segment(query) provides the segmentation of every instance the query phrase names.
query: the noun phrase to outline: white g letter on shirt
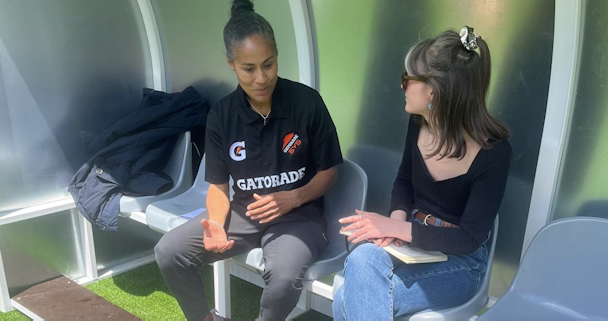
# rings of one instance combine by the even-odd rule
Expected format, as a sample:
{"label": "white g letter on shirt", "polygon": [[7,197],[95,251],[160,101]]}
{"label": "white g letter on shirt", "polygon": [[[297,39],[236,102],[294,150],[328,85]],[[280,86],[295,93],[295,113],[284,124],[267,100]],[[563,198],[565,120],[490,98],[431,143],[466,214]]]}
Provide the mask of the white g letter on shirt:
{"label": "white g letter on shirt", "polygon": [[239,141],[241,142],[236,142],[231,145],[229,152],[231,158],[235,161],[241,161],[245,159],[246,158],[245,143],[244,141]]}

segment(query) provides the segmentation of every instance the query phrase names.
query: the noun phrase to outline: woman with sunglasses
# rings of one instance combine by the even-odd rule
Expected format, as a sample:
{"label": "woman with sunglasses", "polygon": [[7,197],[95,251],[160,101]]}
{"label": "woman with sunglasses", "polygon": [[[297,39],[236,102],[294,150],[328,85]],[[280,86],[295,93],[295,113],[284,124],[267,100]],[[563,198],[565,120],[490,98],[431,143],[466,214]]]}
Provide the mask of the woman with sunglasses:
{"label": "woman with sunglasses", "polygon": [[[347,239],[354,243],[370,241],[355,248],[346,260],[344,272],[345,282],[335,295],[333,307],[335,320],[390,320],[395,316],[402,316],[429,309],[438,310],[460,305],[469,299],[476,293],[487,270],[488,252],[486,242],[504,194],[512,153],[508,140],[509,132],[504,124],[490,115],[485,107],[490,78],[490,53],[486,42],[473,33],[473,29],[465,26],[459,34],[454,31],[446,31],[435,38],[422,41],[413,47],[406,56],[401,86],[405,92],[406,112],[411,113],[401,165],[393,186],[389,217],[369,212],[357,211],[355,215],[341,219],[345,230],[355,230]],[[440,251],[448,255],[447,262],[405,265],[380,248],[392,242],[400,245],[403,241],[424,250]]]}

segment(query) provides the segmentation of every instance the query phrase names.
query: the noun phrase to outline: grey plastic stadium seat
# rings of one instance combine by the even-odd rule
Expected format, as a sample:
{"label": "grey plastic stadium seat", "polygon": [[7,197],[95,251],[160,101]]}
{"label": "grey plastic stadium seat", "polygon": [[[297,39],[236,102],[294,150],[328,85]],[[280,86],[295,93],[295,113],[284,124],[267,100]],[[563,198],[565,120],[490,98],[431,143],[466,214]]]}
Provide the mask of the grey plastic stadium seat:
{"label": "grey plastic stadium seat", "polygon": [[138,197],[122,196],[120,202],[120,215],[124,217],[130,217],[132,212],[141,212],[145,211],[147,206],[152,203],[170,198],[180,194],[187,190],[192,182],[191,138],[189,131],[179,135],[173,152],[164,172],[170,176],[174,182],[174,186],[168,191],[159,195],[153,196],[144,196]]}
{"label": "grey plastic stadium seat", "polygon": [[206,204],[207,192],[210,184],[205,181],[205,157],[203,157],[196,177],[193,184],[188,190],[181,194],[168,199],[150,204],[146,210],[146,220],[148,225],[154,230],[163,234],[184,223],[188,220],[179,216],[202,208],[206,208]]}
{"label": "grey plastic stadium seat", "polygon": [[[497,216],[495,220],[491,235],[488,258],[487,271],[485,275],[481,286],[477,293],[470,299],[462,305],[452,308],[434,311],[424,311],[409,315],[395,318],[395,320],[405,320],[420,321],[427,320],[440,321],[445,320],[447,321],[452,320],[457,321],[470,319],[485,307],[489,299],[488,291],[491,274],[491,269],[494,256],[497,237],[498,225],[499,221]],[[342,271],[334,276],[333,291],[334,295],[343,284],[344,280]]]}
{"label": "grey plastic stadium seat", "polygon": [[509,289],[492,307],[477,319],[482,321],[525,320],[608,320],[608,246],[608,220],[594,217],[576,217],[555,220],[540,230],[530,244],[521,262],[516,275]]}

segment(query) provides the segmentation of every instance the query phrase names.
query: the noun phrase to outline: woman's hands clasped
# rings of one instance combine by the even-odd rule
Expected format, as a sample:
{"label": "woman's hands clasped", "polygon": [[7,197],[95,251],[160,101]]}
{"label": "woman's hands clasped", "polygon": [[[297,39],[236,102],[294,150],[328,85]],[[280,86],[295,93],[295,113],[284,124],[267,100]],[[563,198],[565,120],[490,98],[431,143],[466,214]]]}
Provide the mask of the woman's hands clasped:
{"label": "woman's hands clasped", "polygon": [[[346,239],[353,243],[357,243],[368,240],[373,240],[375,244],[383,247],[388,245],[396,238],[392,235],[397,235],[399,226],[398,222],[403,220],[401,220],[390,218],[376,213],[357,210],[355,210],[356,215],[345,217],[339,220],[340,223],[347,224],[343,229],[345,231],[354,230],[353,234],[352,234]],[[397,239],[396,244],[398,247],[402,244],[401,240]]]}
{"label": "woman's hands clasped", "polygon": [[266,195],[253,194],[254,200],[256,201],[247,206],[246,216],[250,217],[253,220],[258,220],[261,224],[270,222],[284,215],[300,205],[298,202],[298,198],[296,193],[293,189],[292,191],[285,191],[277,192]]}

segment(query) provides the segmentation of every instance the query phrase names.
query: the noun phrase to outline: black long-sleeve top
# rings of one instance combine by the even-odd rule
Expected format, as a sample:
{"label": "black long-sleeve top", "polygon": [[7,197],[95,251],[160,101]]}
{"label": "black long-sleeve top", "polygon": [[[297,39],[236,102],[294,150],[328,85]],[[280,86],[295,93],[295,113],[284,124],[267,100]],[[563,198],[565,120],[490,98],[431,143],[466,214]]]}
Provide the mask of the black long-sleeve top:
{"label": "black long-sleeve top", "polygon": [[492,141],[492,148],[488,150],[481,149],[472,163],[467,173],[450,179],[435,181],[430,174],[424,162],[423,156],[417,145],[420,126],[410,117],[403,157],[392,191],[390,213],[396,210],[404,210],[409,215],[414,208],[425,213],[429,213],[445,221],[458,225],[459,229],[412,224],[412,245],[425,250],[434,250],[454,254],[468,254],[474,252],[487,238],[503,198],[512,155],[512,148],[507,139]]}

